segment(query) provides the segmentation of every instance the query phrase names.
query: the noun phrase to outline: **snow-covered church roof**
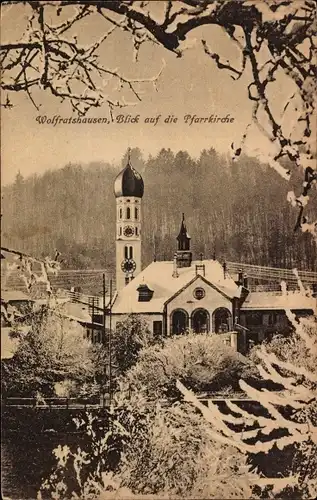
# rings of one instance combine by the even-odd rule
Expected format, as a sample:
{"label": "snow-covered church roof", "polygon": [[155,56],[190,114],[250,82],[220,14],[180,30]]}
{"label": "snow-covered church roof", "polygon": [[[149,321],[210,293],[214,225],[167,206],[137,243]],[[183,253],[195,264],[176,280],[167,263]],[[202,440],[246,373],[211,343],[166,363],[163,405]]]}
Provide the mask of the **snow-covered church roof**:
{"label": "snow-covered church roof", "polygon": [[[131,282],[118,292],[117,296],[112,309],[113,314],[134,313],[158,313],[163,312],[164,304],[175,294],[194,280],[197,274],[196,265],[200,268],[204,266],[205,273],[198,271],[199,275],[222,293],[231,298],[240,296],[240,289],[232,278],[227,273],[225,278],[223,266],[217,260],[200,260],[193,261],[190,267],[177,268],[178,277],[173,277],[174,261],[159,261],[153,262],[136,276]],[[138,286],[145,284],[154,292],[152,298],[147,302],[139,302]]]}

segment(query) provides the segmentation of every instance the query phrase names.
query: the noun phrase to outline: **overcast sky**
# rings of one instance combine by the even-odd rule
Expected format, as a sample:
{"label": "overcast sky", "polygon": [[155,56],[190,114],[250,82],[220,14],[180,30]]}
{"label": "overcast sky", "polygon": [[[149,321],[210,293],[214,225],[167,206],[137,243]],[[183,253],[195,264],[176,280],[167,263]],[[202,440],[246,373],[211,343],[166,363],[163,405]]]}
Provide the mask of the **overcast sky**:
{"label": "overcast sky", "polygon": [[[224,59],[228,58],[239,67],[239,53],[219,27],[203,27],[192,34],[192,38],[196,38],[197,42],[179,58],[160,47],[150,45],[142,46],[137,64],[133,62],[133,48],[128,34],[117,30],[104,45],[102,63],[112,69],[117,68],[127,77],[151,77],[158,73],[164,59],[166,65],[158,82],[156,92],[151,83],[143,85],[142,102],[114,113],[140,115],[140,124],[58,125],[39,124],[36,120],[38,115],[50,117],[57,115],[67,118],[74,116],[68,103],[63,104],[44,92],[34,93],[34,98],[41,107],[39,113],[25,95],[21,93],[10,96],[15,108],[9,110],[2,109],[2,183],[5,184],[13,180],[19,170],[23,176],[61,167],[70,162],[119,161],[127,147],[139,147],[145,155],[154,154],[163,147],[175,150],[185,149],[197,157],[203,148],[213,147],[219,151],[229,153],[231,142],[238,143],[251,116],[251,104],[247,96],[247,84],[251,80],[248,70],[240,81],[234,82],[228,72],[218,70],[214,62],[204,54],[200,41],[203,35],[213,50],[218,50]],[[2,28],[2,43],[16,38],[25,25],[25,6],[14,5],[3,9]],[[107,27],[106,21],[98,16],[93,21],[82,21],[79,37],[84,43],[93,43]],[[212,114],[222,117],[228,115],[234,119],[234,123],[202,124],[185,125],[183,117],[187,114],[195,114],[200,117],[207,117]],[[263,139],[261,133],[254,127],[246,145],[246,151],[256,155],[259,144]],[[274,92],[277,101],[288,96],[291,92],[283,82]],[[102,109],[89,111],[88,117],[110,117],[106,104]],[[155,118],[159,113],[162,117],[156,126],[142,123],[147,116]],[[177,123],[165,124],[162,119],[172,114],[179,119]],[[132,100],[132,95],[125,94],[128,101]]]}

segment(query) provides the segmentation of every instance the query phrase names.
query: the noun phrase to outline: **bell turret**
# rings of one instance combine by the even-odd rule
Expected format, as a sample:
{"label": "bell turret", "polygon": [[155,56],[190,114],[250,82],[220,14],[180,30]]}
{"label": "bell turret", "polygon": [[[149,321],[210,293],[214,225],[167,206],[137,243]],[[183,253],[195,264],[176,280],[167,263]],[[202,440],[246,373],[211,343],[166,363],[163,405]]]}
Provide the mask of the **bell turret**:
{"label": "bell turret", "polygon": [[190,237],[187,230],[185,222],[185,217],[183,212],[182,217],[181,225],[179,233],[177,237],[178,245],[178,249],[176,253],[176,262],[178,268],[183,267],[190,267],[192,260],[192,253],[190,250]]}
{"label": "bell turret", "polygon": [[190,239],[191,239],[187,231],[187,230],[185,222],[185,217],[183,212],[182,216],[182,220],[181,224],[180,231],[177,237],[178,245],[178,250],[181,251],[189,251],[190,249]]}

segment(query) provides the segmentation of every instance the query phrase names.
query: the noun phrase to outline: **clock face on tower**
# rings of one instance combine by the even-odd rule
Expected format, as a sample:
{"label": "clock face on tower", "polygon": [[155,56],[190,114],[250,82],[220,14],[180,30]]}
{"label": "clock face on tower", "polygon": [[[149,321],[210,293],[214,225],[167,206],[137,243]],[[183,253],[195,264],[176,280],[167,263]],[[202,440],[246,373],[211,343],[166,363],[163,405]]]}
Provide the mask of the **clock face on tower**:
{"label": "clock face on tower", "polygon": [[121,264],[121,268],[123,272],[134,272],[136,268],[136,264],[134,260],[132,259],[125,259]]}
{"label": "clock face on tower", "polygon": [[133,236],[134,234],[134,228],[131,226],[125,226],[123,230],[123,232],[124,236],[129,237]]}

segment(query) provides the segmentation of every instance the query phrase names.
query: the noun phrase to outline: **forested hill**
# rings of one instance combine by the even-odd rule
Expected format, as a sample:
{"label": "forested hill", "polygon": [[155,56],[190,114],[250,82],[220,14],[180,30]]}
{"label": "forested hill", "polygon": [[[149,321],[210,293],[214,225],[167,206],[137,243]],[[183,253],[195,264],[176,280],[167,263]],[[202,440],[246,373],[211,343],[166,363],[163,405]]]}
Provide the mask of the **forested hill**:
{"label": "forested hill", "polygon": [[[175,154],[169,150],[162,149],[157,155],[144,161],[139,150],[135,149],[132,153],[132,163],[142,173],[145,184],[145,194],[143,200],[143,265],[149,264],[155,253],[158,259],[172,259],[176,246],[176,239],[181,219],[181,213],[185,212],[187,224],[196,258],[201,251],[207,259],[216,253],[217,258],[271,266],[316,269],[317,264],[316,248],[309,233],[293,233],[297,212],[286,200],[287,191],[293,189],[276,172],[254,159],[243,156],[235,164],[221,156],[213,149],[202,151],[199,159],[193,159],[185,150]],[[115,200],[113,192],[113,183],[119,167],[108,164],[92,163],[88,166],[68,165],[61,169],[26,178],[18,175],[12,185],[3,188],[2,213],[2,244],[38,256],[53,255],[56,248],[63,254],[65,268],[113,268],[115,253]],[[317,199],[310,207],[317,214]]]}

